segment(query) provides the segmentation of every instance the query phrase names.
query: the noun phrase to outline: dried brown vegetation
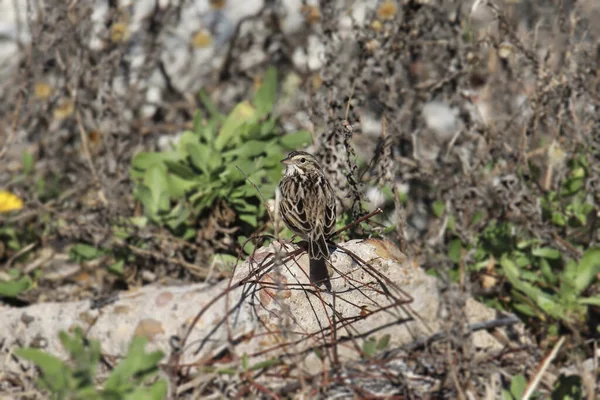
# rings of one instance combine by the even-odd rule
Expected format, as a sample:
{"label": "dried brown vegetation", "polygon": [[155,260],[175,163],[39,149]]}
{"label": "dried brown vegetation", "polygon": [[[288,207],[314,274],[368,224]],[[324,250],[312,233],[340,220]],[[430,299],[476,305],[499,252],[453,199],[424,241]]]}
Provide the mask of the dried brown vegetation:
{"label": "dried brown vegetation", "polygon": [[[594,320],[598,310],[592,307],[583,324],[561,321],[554,330],[528,314],[535,346],[511,348],[493,358],[478,358],[476,349],[463,347],[461,337],[469,334],[462,311],[467,293],[479,295],[501,310],[514,310],[514,292],[496,260],[527,239],[576,260],[600,242],[600,32],[594,21],[600,20],[600,8],[594,0],[478,1],[383,1],[360,18],[350,12],[351,6],[327,0],[303,8],[305,23],[292,33],[286,31],[283,9],[270,3],[237,24],[216,68],[181,69],[181,76],[171,76],[173,30],[184,20],[184,5],[155,6],[135,32],[129,32],[130,10],[111,0],[102,20],[92,20],[93,3],[54,1],[30,5],[26,26],[32,37],[20,43],[19,56],[0,72],[4,81],[0,87],[0,187],[18,194],[27,204],[20,214],[0,217],[0,223],[15,230],[21,248],[10,249],[8,232],[0,233],[0,262],[26,269],[35,262],[45,270],[59,270],[55,278],[39,280],[38,287],[8,301],[15,306],[39,301],[97,297],[121,288],[161,279],[188,281],[207,278],[209,261],[216,252],[237,253],[237,234],[234,211],[222,202],[198,218],[195,237],[186,241],[159,226],[136,227],[128,218],[144,214],[140,204],[134,200],[130,172],[132,156],[139,151],[158,149],[158,139],[191,128],[195,110],[205,106],[196,96],[198,87],[181,82],[201,82],[221,108],[229,109],[251,92],[257,78],[270,65],[299,81],[291,100],[279,104],[283,125],[310,129],[315,139],[315,152],[323,161],[350,220],[368,213],[368,188],[390,192],[382,203],[386,217],[353,233],[386,235],[404,247],[422,266],[439,275],[450,320],[440,349],[421,345],[403,350],[421,374],[443,377],[444,387],[435,393],[452,399],[511,385],[498,372],[510,377],[526,370],[531,374],[562,333],[572,334],[573,355],[561,354],[560,362],[580,373],[590,399],[597,380],[596,371],[582,373],[581,362],[592,354],[598,333]],[[59,272],[71,245],[82,242],[107,250],[100,260],[80,265],[75,274]],[[585,175],[578,200],[590,206],[581,210],[562,193],[579,172]],[[317,70],[295,60],[295,52],[314,53],[313,42],[322,44],[317,57],[322,64]],[[102,267],[123,251],[129,255],[124,273],[117,277]],[[24,174],[22,151],[34,156],[34,170]],[[131,230],[127,241],[115,234],[115,227]],[[560,217],[580,219],[581,224],[558,223]],[[357,370],[372,368],[377,363],[367,359]],[[400,382],[399,392],[411,398],[411,391]],[[481,265],[481,251],[487,251],[488,265]],[[543,385],[539,389],[545,397],[553,388]],[[215,23],[206,28],[214,34],[221,28]],[[394,225],[396,230],[383,232],[382,225]],[[153,96],[154,87],[161,87],[161,97]],[[598,293],[597,282],[586,293]]]}

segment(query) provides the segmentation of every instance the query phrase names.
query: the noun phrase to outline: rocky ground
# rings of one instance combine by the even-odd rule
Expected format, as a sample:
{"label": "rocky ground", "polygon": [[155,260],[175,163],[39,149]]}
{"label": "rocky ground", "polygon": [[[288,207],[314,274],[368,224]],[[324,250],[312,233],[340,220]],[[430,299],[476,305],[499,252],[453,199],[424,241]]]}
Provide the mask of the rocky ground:
{"label": "rocky ground", "polygon": [[[519,398],[527,388],[543,398],[576,392],[593,399],[597,388],[598,287],[595,254],[600,238],[600,144],[599,99],[600,7],[595,0],[319,2],[199,1],[19,2],[0,0],[0,211],[0,349],[6,356],[0,364],[0,393],[8,398],[46,398],[49,392],[34,385],[36,371],[13,353],[20,346],[36,347],[65,356],[57,331],[82,327],[90,339],[100,339],[104,359],[95,382],[101,388],[135,332],[167,355],[159,365],[172,397],[233,396],[367,396]],[[341,227],[380,207],[382,212],[335,238],[360,256],[358,261],[338,250],[333,256],[332,295],[310,286],[302,272],[303,261],[282,263],[277,239],[290,239],[272,218],[274,188],[282,168],[268,164],[288,144],[317,154],[337,192]],[[260,142],[257,150],[243,141],[221,150],[213,176],[185,145],[193,133],[203,135],[215,123],[222,138],[229,112],[237,121],[261,108],[261,102],[270,106],[251,127],[235,125],[230,142],[247,135]],[[185,188],[163,201],[155,184],[163,176],[147,173],[160,157],[173,149],[186,152],[179,163],[210,179],[195,185],[168,180]],[[266,161],[254,164],[237,163],[254,184],[219,169],[238,148]],[[276,100],[269,100],[269,67],[276,67]],[[4,205],[22,199],[12,211]]]}

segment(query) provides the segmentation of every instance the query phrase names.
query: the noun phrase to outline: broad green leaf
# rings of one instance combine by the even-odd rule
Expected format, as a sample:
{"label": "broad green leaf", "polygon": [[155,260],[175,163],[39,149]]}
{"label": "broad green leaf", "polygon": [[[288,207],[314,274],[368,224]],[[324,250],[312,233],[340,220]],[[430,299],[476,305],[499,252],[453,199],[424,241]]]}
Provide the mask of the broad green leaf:
{"label": "broad green leaf", "polygon": [[600,307],[600,296],[593,296],[595,297],[580,298],[578,301],[579,304],[586,305],[590,305],[598,307]]}
{"label": "broad green leaf", "polygon": [[252,214],[240,214],[239,217],[239,219],[245,222],[254,227],[257,226],[257,219],[256,215]]}
{"label": "broad green leaf", "polygon": [[542,275],[548,284],[555,285],[558,281],[557,275],[553,272],[549,263],[546,259],[542,258],[540,261],[540,268]]}
{"label": "broad green leaf", "polygon": [[521,374],[513,377],[511,384],[510,391],[512,395],[513,395],[515,399],[521,399],[526,388],[527,384],[525,377]]}
{"label": "broad green leaf", "polygon": [[98,258],[104,254],[104,251],[88,244],[81,243],[75,245],[71,248],[70,253],[71,258],[80,261],[87,261],[92,260]]}
{"label": "broad green leaf", "polygon": [[443,215],[445,207],[445,203],[439,200],[437,200],[432,204],[432,208],[434,215],[438,218],[439,218]]}
{"label": "broad green leaf", "polygon": [[193,166],[201,171],[205,174],[210,175],[212,169],[210,163],[210,159],[212,151],[209,146],[198,142],[194,143],[189,142],[186,146],[186,150],[189,156],[191,162]]}
{"label": "broad green leaf", "polygon": [[166,160],[164,162],[167,167],[169,172],[177,176],[182,179],[189,180],[196,178],[198,174],[191,168],[182,161],[180,160],[176,161]]}
{"label": "broad green leaf", "polygon": [[167,179],[168,183],[168,190],[170,197],[176,199],[184,197],[186,194],[198,185],[198,182],[184,179],[174,175],[168,175]]}
{"label": "broad green leaf", "polygon": [[577,275],[574,280],[574,285],[577,292],[580,293],[588,287],[594,280],[599,273],[600,275],[600,247],[595,247],[587,250],[578,264],[577,269]]}
{"label": "broad green leaf", "polygon": [[538,317],[539,315],[530,305],[522,303],[518,303],[513,305],[514,308],[519,312],[525,315],[532,317]]}
{"label": "broad green leaf", "polygon": [[[150,215],[155,216],[162,211],[168,210],[169,207],[168,182],[166,174],[166,166],[162,165],[155,165],[147,169],[146,173],[144,175],[144,186],[148,189],[149,193],[140,193],[140,199],[148,209]],[[142,186],[138,187],[138,192],[142,187]]]}
{"label": "broad green leaf", "polygon": [[119,276],[123,275],[124,269],[124,265],[125,261],[122,259],[117,261],[109,266],[108,267],[108,271],[114,274]]}
{"label": "broad green leaf", "polygon": [[502,400],[515,400],[513,396],[512,396],[508,390],[502,389]]}
{"label": "broad green leaf", "polygon": [[369,338],[363,342],[363,347],[362,349],[364,354],[368,357],[372,357],[376,354],[377,348],[377,341],[373,338]]}
{"label": "broad green leaf", "polygon": [[214,143],[216,150],[220,151],[224,149],[226,145],[230,145],[233,143],[238,142],[242,135],[239,132],[241,127],[255,118],[255,110],[249,102],[245,101],[244,102],[237,104],[224,122],[218,135]]}
{"label": "broad green leaf", "polygon": [[22,154],[23,173],[28,176],[32,171],[33,173],[34,165],[34,159],[32,154],[27,151],[23,151]]}
{"label": "broad green leaf", "polygon": [[567,219],[562,213],[558,212],[552,212],[552,223],[555,225],[563,227],[566,225],[567,221]]}
{"label": "broad green leaf", "polygon": [[33,348],[21,348],[15,350],[15,354],[19,357],[32,362],[41,370],[42,375],[41,379],[53,392],[58,392],[69,388],[69,382],[66,374],[69,369],[66,364],[56,357],[44,351]]}
{"label": "broad green leaf", "polygon": [[244,157],[249,159],[257,156],[265,152],[265,142],[257,140],[248,140],[240,146],[224,154],[224,157],[227,157],[229,155],[236,155],[238,154]]}
{"label": "broad green leaf", "polygon": [[238,243],[243,250],[246,254],[252,254],[252,251],[253,253],[255,247],[254,243],[245,236],[239,236],[238,239]]}
{"label": "broad green leaf", "polygon": [[304,130],[293,133],[285,134],[281,139],[281,146],[288,150],[294,150],[304,148],[312,143],[312,137],[311,133],[305,130]]}
{"label": "broad green leaf", "polygon": [[462,244],[460,240],[458,239],[454,239],[449,243],[448,248],[448,255],[451,260],[455,263],[459,263],[461,259],[462,255]]}
{"label": "broad green leaf", "polygon": [[17,279],[5,282],[0,280],[0,297],[16,297],[21,293],[28,290],[33,286],[33,282],[27,274]]}
{"label": "broad green leaf", "polygon": [[532,250],[532,254],[537,257],[540,257],[550,259],[558,259],[562,256],[561,255],[559,251],[553,248],[549,247],[541,247]]}
{"label": "broad green leaf", "polygon": [[262,84],[255,94],[253,103],[256,107],[257,117],[261,118],[272,110],[277,93],[277,71],[275,67],[270,67],[266,72],[263,78]]}
{"label": "broad green leaf", "polygon": [[164,153],[150,152],[140,152],[135,155],[132,160],[132,164],[134,168],[143,171],[155,165],[162,163],[166,159]]}
{"label": "broad green leaf", "polygon": [[387,348],[389,344],[390,338],[391,338],[390,334],[386,334],[380,338],[377,344],[377,350],[383,350]]}
{"label": "broad green leaf", "polygon": [[514,262],[505,255],[501,258],[500,262],[505,274],[509,280],[514,286],[514,283],[519,281],[519,271],[517,267]]}

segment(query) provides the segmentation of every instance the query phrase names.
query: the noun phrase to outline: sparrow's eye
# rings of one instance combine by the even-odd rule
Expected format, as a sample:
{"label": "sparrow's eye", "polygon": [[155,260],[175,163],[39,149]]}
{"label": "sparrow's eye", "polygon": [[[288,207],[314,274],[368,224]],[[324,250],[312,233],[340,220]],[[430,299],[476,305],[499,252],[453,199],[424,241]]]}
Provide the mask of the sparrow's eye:
{"label": "sparrow's eye", "polygon": [[305,163],[306,159],[303,157],[304,158],[300,158],[300,161],[299,159],[300,163]]}

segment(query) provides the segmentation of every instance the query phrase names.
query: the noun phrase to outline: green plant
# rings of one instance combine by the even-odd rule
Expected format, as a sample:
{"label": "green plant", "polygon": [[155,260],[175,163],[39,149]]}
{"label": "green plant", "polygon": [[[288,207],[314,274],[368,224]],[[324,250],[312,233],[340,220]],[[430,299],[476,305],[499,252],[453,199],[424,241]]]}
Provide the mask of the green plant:
{"label": "green plant", "polygon": [[158,372],[158,363],[164,355],[158,351],[147,354],[144,350],[146,339],[135,336],[130,345],[127,355],[114,369],[101,388],[96,386],[96,374],[101,355],[100,345],[97,340],[87,340],[81,328],[76,328],[72,337],[63,331],[58,335],[63,346],[69,355],[69,361],[65,362],[54,356],[41,350],[33,348],[22,348],[15,351],[15,355],[32,362],[40,369],[39,387],[50,392],[54,399],[88,399],[109,400],[126,399],[130,400],[139,399],[164,399],[167,392],[167,381],[161,379],[149,384]]}
{"label": "green plant", "polygon": [[502,400],[514,400],[521,399],[524,393],[527,386],[527,381],[524,375],[520,374],[513,377],[511,381],[510,388],[509,390],[503,389],[502,392]]}
{"label": "green plant", "polygon": [[[568,163],[569,169],[566,177],[555,190],[547,192],[541,200],[542,217],[548,228],[582,254],[581,260],[577,261],[538,235],[534,237],[525,226],[516,221],[493,219],[483,226],[479,234],[466,243],[457,235],[452,226],[448,225],[451,238],[448,244],[448,258],[458,267],[451,270],[451,277],[458,279],[461,264],[468,272],[477,273],[484,270],[505,278],[510,284],[510,298],[502,304],[496,295],[487,302],[501,308],[508,306],[525,317],[546,322],[545,326],[551,332],[557,332],[561,325],[583,330],[588,316],[588,306],[600,306],[600,296],[595,295],[588,288],[593,285],[600,270],[600,248],[585,248],[590,239],[589,214],[595,211],[584,188],[589,175],[585,157],[576,155]],[[483,215],[475,213],[471,219],[470,229],[477,229],[483,219]],[[441,217],[445,211],[440,201],[434,204],[434,215]]]}
{"label": "green plant", "polygon": [[267,200],[272,197],[281,174],[282,168],[279,162],[285,155],[286,151],[301,147],[309,143],[311,139],[309,132],[303,131],[283,135],[278,128],[277,118],[271,114],[277,91],[277,72],[272,68],[266,72],[262,85],[257,91],[252,101],[244,101],[236,105],[228,115],[221,114],[205,95],[201,93],[201,99],[208,111],[207,117],[199,110],[194,119],[194,129],[183,133],[177,144],[170,151],[138,153],[133,160],[132,175],[136,183],[134,194],[143,204],[146,216],[150,221],[166,226],[175,233],[188,239],[194,236],[193,222],[204,213],[219,204],[224,204],[235,212],[237,219],[248,224],[255,229],[266,212],[263,203],[255,188],[245,179],[245,173]]}
{"label": "green plant", "polygon": [[[537,317],[543,319],[547,316],[555,320],[559,320],[571,326],[582,326],[588,314],[589,305],[600,306],[600,296],[587,296],[584,292],[593,282],[600,271],[600,248],[591,248],[586,251],[580,261],[569,260],[562,265],[562,271],[555,277],[547,265],[540,275],[525,274],[508,254],[501,259],[501,266],[507,278],[512,285],[514,307],[524,314]],[[560,254],[552,249],[543,248],[536,251],[540,257],[549,257],[556,260],[560,259]],[[547,263],[547,258],[541,258]]]}

